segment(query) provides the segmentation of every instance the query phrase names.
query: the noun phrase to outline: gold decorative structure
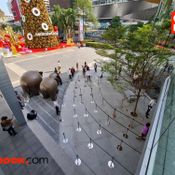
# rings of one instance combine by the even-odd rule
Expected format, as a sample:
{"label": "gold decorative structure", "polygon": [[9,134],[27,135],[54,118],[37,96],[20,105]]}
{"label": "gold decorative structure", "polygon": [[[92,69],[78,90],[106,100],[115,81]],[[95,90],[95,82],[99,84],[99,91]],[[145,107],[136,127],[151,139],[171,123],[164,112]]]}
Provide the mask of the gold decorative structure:
{"label": "gold decorative structure", "polygon": [[51,20],[48,14],[45,4],[43,0],[21,0],[21,6],[22,20],[26,45],[28,48],[33,49],[48,48],[52,48],[58,46],[57,33],[55,32],[54,31]]}

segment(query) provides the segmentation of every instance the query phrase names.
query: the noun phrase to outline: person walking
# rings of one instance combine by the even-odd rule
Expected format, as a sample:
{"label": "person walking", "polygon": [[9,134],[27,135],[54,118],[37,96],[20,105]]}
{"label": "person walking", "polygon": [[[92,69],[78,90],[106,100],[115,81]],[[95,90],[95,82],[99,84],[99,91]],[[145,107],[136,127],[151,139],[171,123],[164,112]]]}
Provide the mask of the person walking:
{"label": "person walking", "polygon": [[61,73],[61,64],[59,59],[58,62],[57,69],[58,73]]}
{"label": "person walking", "polygon": [[58,84],[61,85],[62,85],[62,80],[60,76],[61,75],[57,73]]}
{"label": "person walking", "polygon": [[138,140],[145,140],[146,137],[148,133],[150,127],[150,123],[149,122],[145,124],[142,129],[141,132],[140,136],[136,137]]}
{"label": "person walking", "polygon": [[3,130],[3,131],[7,131],[8,132],[10,136],[14,136],[18,133],[14,130],[13,121],[12,120],[14,119],[8,119],[8,117],[6,116],[2,116],[1,119],[1,126]]}
{"label": "person walking", "polygon": [[22,109],[23,109],[25,105],[22,97],[16,90],[15,92],[17,99],[18,102],[21,108]]}
{"label": "person walking", "polygon": [[54,69],[54,73],[58,73],[56,66]]}
{"label": "person walking", "polygon": [[85,60],[84,65],[85,69],[87,69],[87,64]]}
{"label": "person walking", "polygon": [[60,115],[60,110],[59,105],[56,99],[55,101],[53,101],[56,112],[56,115]]}
{"label": "person walking", "polygon": [[148,105],[147,110],[145,114],[146,118],[149,118],[149,114],[151,110],[155,103],[156,103],[154,99],[151,99]]}
{"label": "person walking", "polygon": [[97,64],[95,62],[94,67],[95,72],[97,72]]}
{"label": "person walking", "polygon": [[82,64],[82,70],[83,76],[85,79],[86,71],[86,70],[84,66]]}
{"label": "person walking", "polygon": [[76,65],[76,69],[78,72],[79,68],[79,65],[77,61]]}
{"label": "person walking", "polygon": [[74,77],[75,71],[74,67],[72,67],[71,69],[72,79]]}
{"label": "person walking", "polygon": [[87,76],[87,81],[91,81],[91,74],[90,69],[87,65],[86,78]]}
{"label": "person walking", "polygon": [[70,81],[72,79],[72,75],[71,68],[69,68],[68,73]]}

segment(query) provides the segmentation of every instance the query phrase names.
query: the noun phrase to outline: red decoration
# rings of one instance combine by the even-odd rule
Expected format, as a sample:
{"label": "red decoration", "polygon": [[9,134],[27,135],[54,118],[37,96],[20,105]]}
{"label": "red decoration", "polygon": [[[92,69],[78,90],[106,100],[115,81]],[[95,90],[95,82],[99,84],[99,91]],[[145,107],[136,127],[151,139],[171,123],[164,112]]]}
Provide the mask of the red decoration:
{"label": "red decoration", "polygon": [[58,32],[58,27],[56,26],[54,26],[54,32]]}
{"label": "red decoration", "polygon": [[171,34],[175,34],[175,12],[172,12],[171,15]]}

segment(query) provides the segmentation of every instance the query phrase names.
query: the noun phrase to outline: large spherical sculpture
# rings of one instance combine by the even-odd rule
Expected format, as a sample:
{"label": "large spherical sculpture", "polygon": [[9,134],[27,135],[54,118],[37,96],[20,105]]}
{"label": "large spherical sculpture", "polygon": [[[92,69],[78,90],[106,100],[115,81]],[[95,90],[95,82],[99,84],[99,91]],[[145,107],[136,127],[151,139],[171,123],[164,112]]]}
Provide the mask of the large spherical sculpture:
{"label": "large spherical sculpture", "polygon": [[54,72],[50,74],[49,77],[54,79],[54,81],[55,79],[58,85],[59,83],[59,79],[57,73]]}
{"label": "large spherical sculpture", "polygon": [[55,80],[52,78],[48,78],[50,77],[43,79],[40,85],[40,91],[44,98],[51,98],[53,101],[56,100],[57,95],[58,91],[57,86],[58,86],[56,80]]}
{"label": "large spherical sculpture", "polygon": [[24,73],[21,78],[20,81],[21,86],[24,92],[28,94],[31,98],[31,96],[39,95],[39,90],[40,84],[42,80],[42,78],[41,74],[37,71],[29,71],[25,73]]}

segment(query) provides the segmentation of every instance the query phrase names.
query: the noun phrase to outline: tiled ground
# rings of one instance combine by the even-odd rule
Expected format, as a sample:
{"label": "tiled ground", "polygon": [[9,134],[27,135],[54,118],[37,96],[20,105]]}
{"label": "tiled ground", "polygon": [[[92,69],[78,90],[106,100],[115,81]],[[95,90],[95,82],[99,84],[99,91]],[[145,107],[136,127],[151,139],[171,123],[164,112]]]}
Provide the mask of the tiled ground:
{"label": "tiled ground", "polygon": [[[61,168],[57,165],[53,159],[40,142],[36,137],[34,133],[30,130],[28,126],[18,127],[20,126],[16,127],[16,131],[19,133],[14,137],[9,136],[7,132],[0,131],[0,157],[25,157],[23,158],[32,157],[47,157],[48,159],[48,164],[40,164],[34,165],[36,164],[28,165],[0,165],[0,167],[4,173],[6,175],[37,175],[41,174],[46,175],[54,175],[58,174],[60,175],[64,175],[64,174]],[[4,99],[0,98],[0,105],[1,115],[4,115],[11,116],[11,112],[7,105],[4,101]]]}
{"label": "tiled ground", "polygon": [[[107,117],[102,110],[110,116],[112,116],[113,109],[106,103],[102,104],[101,96],[99,92],[97,76],[94,76],[92,83],[86,84],[88,86],[84,88],[84,79],[80,78],[80,81],[77,81],[78,88],[75,89],[76,99],[75,97],[76,111],[78,116],[77,118],[73,118],[74,111],[72,106],[73,102],[73,93],[75,86],[75,81],[70,83],[69,87],[66,93],[64,100],[65,106],[62,110],[62,115],[63,121],[60,126],[60,138],[64,131],[69,140],[69,148],[66,153],[70,155],[69,149],[76,149],[75,151],[86,164],[97,174],[102,175],[109,174],[113,175],[114,174],[125,175],[134,174],[138,163],[143,146],[144,142],[141,142],[136,139],[136,135],[130,132],[128,133],[129,137],[128,139],[124,139],[122,135],[126,132],[126,128],[130,122],[132,118],[127,118],[117,112],[116,122],[110,119],[110,125],[107,125]],[[111,85],[107,83],[105,79],[100,82],[102,92],[103,92],[105,97],[110,103],[118,108],[120,107],[121,99],[123,98],[121,94],[115,92]],[[91,99],[90,95],[91,91],[88,85],[91,85],[93,89],[94,98],[98,105],[98,113],[94,112],[95,108],[95,104],[90,103]],[[116,159],[115,164],[115,168],[111,169],[106,165],[111,158],[112,155]],[[138,135],[142,126],[135,123],[132,131]],[[98,128],[98,122],[104,127],[102,135],[97,135],[96,132]],[[94,143],[94,148],[91,150],[88,149],[87,145],[89,141],[89,137],[93,139]],[[122,144],[123,148],[121,152],[116,149],[117,145],[120,144],[120,138],[126,143]],[[144,112],[138,111],[140,113],[137,119],[142,123],[145,121],[143,113]],[[83,116],[85,112],[84,105],[88,110],[90,116],[86,118]],[[76,131],[77,126],[77,122],[79,122],[81,126],[82,130],[80,133]],[[80,88],[83,95],[83,104],[81,104],[80,95]],[[131,109],[133,105],[131,104],[128,108],[128,114]],[[66,145],[62,143],[62,148]],[[91,113],[93,117],[90,117]],[[95,119],[94,121],[93,116]],[[109,134],[112,133],[113,135]]]}

